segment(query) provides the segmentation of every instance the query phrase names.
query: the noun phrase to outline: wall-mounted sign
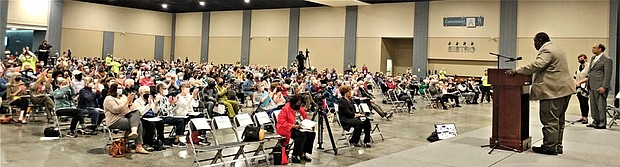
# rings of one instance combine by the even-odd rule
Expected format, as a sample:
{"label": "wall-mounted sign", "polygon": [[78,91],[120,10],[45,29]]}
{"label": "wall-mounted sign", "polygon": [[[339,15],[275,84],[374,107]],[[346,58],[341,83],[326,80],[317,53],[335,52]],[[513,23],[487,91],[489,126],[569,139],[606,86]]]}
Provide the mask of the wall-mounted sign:
{"label": "wall-mounted sign", "polygon": [[453,43],[451,40],[449,43],[448,41],[448,53],[475,53],[476,49],[473,40],[472,42],[468,42],[464,41],[460,42],[458,41]]}
{"label": "wall-mounted sign", "polygon": [[463,27],[472,28],[479,27],[484,25],[484,17],[480,16],[473,16],[471,17],[444,17],[443,20],[443,26],[446,27]]}

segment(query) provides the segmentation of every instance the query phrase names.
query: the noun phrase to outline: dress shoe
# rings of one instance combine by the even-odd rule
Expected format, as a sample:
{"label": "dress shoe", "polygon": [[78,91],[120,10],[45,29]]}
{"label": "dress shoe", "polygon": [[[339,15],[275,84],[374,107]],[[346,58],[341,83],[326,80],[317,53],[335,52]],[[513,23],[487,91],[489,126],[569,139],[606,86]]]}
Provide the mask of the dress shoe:
{"label": "dress shoe", "polygon": [[532,150],[536,153],[550,155],[556,155],[558,154],[556,150],[555,149],[551,149],[544,147],[532,147]]}
{"label": "dress shoe", "polygon": [[370,143],[365,143],[364,146],[366,148],[371,148],[372,147]]}
{"label": "dress shoe", "polygon": [[588,124],[589,121],[586,119],[585,119],[580,122],[583,124]]}
{"label": "dress shoe", "polygon": [[556,150],[557,154],[563,154],[563,147],[562,146],[558,146]]}
{"label": "dress shoe", "polygon": [[302,160],[307,162],[311,162],[313,160],[306,155],[304,155],[300,157],[301,159]]}
{"label": "dress shoe", "polygon": [[597,126],[593,124],[589,124],[585,126],[588,127],[592,127],[593,128]]}
{"label": "dress shoe", "polygon": [[302,164],[300,163],[302,163],[300,157],[298,156],[293,156],[292,159],[292,163]]}
{"label": "dress shoe", "polygon": [[360,147],[362,146],[358,143],[349,142],[349,145],[356,147]]}

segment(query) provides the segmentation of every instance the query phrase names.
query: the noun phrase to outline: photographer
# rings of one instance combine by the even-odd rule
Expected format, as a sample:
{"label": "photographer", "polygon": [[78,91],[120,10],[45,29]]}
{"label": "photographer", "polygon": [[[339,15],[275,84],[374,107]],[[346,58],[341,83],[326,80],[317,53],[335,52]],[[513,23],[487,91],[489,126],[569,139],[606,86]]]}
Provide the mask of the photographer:
{"label": "photographer", "polygon": [[41,45],[39,45],[38,50],[38,60],[42,61],[47,64],[48,58],[49,58],[50,50],[53,47],[47,43],[47,40],[43,40]]}

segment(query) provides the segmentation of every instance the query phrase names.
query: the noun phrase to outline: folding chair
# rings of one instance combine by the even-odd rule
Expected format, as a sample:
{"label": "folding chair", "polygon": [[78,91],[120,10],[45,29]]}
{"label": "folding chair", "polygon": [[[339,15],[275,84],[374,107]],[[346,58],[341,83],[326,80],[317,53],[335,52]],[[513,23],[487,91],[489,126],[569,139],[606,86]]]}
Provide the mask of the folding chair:
{"label": "folding chair", "polygon": [[[229,148],[233,148],[238,147],[237,152],[234,156],[234,157],[231,162],[235,162],[243,160],[244,161],[246,166],[248,166],[248,163],[244,148],[248,143],[242,142],[237,132],[233,127],[228,116],[218,116],[213,118],[212,124],[214,125],[213,134],[214,141],[215,141],[217,146],[221,146],[225,147],[221,150],[219,150],[220,154],[223,149]],[[216,132],[220,130],[227,130],[225,129],[231,130],[235,135],[235,140],[231,142],[225,143],[220,143],[220,142],[217,138]],[[243,158],[239,160],[239,156],[243,156]]]}
{"label": "folding chair", "polygon": [[391,89],[387,91],[388,97],[387,99],[389,104],[393,105],[392,106],[391,110],[398,112],[403,111],[405,110],[406,106],[406,105],[404,101],[400,101],[396,95],[395,91]]}
{"label": "folding chair", "polygon": [[[264,159],[268,164],[269,166],[269,154],[265,152],[264,144],[268,141],[272,140],[273,139],[281,139],[281,137],[273,136],[269,137],[264,137],[264,139],[260,141],[252,142],[248,142],[251,143],[256,143],[258,144],[257,148],[253,151],[254,153],[251,157],[244,157],[247,159],[251,159],[249,160],[253,161],[257,158],[264,158]],[[244,128],[248,126],[252,126],[254,125],[258,127],[252,119],[247,113],[243,113],[243,114],[236,115],[234,120],[237,127],[235,129],[238,134],[239,130]],[[267,113],[261,112],[262,113],[266,116],[266,114]],[[270,122],[268,118],[266,120]],[[243,133],[243,131],[240,132]]]}
{"label": "folding chair", "polygon": [[616,107],[610,104],[608,104],[607,109],[607,114],[611,119],[609,124],[609,128],[611,128],[614,124],[618,124],[617,121],[620,120],[620,108],[616,108]]}
{"label": "folding chair", "polygon": [[[383,142],[384,140],[384,138],[379,127],[379,124],[374,122],[373,120],[375,119],[371,118],[367,118],[370,119],[372,121],[371,124],[371,141],[375,142],[374,141],[372,137],[372,135],[380,135],[380,136]],[[357,112],[370,113],[371,113],[370,109],[368,105],[369,104],[364,103],[360,103],[359,106],[359,111]],[[358,108],[357,105],[356,108]],[[374,132],[376,131],[377,133]]]}
{"label": "folding chair", "polygon": [[268,112],[255,112],[253,118],[255,125],[262,128],[263,129],[265,129],[265,125],[271,125],[273,129],[273,132],[275,132],[275,125],[269,117],[267,113]]}

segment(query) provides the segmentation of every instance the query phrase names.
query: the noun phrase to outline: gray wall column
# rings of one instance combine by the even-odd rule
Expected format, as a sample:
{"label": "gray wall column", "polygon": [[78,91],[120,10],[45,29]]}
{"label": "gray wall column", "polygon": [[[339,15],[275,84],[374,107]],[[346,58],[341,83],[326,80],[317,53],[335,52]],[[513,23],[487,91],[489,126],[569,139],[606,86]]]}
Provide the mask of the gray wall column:
{"label": "gray wall column", "polygon": [[345,22],[345,26],[344,49],[344,65],[343,69],[348,70],[349,68],[350,70],[349,65],[355,65],[356,63],[356,48],[357,26],[357,19],[358,7],[356,6],[347,6],[346,9]]}
{"label": "gray wall column", "polygon": [[[49,44],[53,46],[53,47],[50,54],[54,54],[56,51],[61,52],[60,50],[61,46],[62,20],[63,8],[63,0],[51,0],[49,5],[48,24],[48,29],[46,34],[46,38]],[[35,43],[39,43],[42,41],[35,41]]]}
{"label": "gray wall column", "polygon": [[296,60],[296,55],[298,54],[299,42],[299,27],[300,13],[300,9],[298,8],[292,8],[290,9],[290,13],[289,20],[290,18],[289,25],[288,48],[288,59],[287,63],[284,67],[290,67],[291,63]]}
{"label": "gray wall column", "polygon": [[104,31],[103,36],[103,48],[101,58],[105,58],[108,54],[113,54],[114,44],[114,32]]}
{"label": "gray wall column", "polygon": [[203,62],[208,62],[209,58],[208,60],[209,39],[209,35],[210,17],[210,12],[203,12],[202,15],[202,21],[201,40],[201,45],[200,58],[200,62],[205,63]]}
{"label": "gray wall column", "polygon": [[[612,81],[611,85],[613,85],[611,92],[615,92],[611,96],[613,97],[620,92],[619,90],[620,82],[618,75],[620,72],[620,68],[619,55],[620,50],[617,45],[620,43],[620,39],[618,36],[620,29],[619,22],[620,24],[620,9],[619,11],[620,1],[618,0],[610,0],[610,10],[609,37],[608,54],[611,58],[615,64],[614,67],[614,72],[612,76]],[[620,107],[619,101],[617,99],[613,101],[616,107]]]}
{"label": "gray wall column", "polygon": [[251,25],[251,21],[252,11],[250,10],[244,10],[243,13],[242,35],[241,44],[241,56],[240,61],[241,65],[245,66],[249,66],[250,50],[250,45]]}
{"label": "gray wall column", "polygon": [[173,13],[172,16],[172,24],[171,41],[170,58],[170,62],[174,61],[175,59],[175,50],[176,28],[176,13]]}
{"label": "gray wall column", "polygon": [[[9,1],[3,0],[1,1],[0,2],[0,37],[5,37],[6,35],[7,26],[8,8]],[[1,54],[0,59],[4,60],[5,58],[4,51],[5,53],[5,42],[4,40],[0,40],[0,52]]]}
{"label": "gray wall column", "polygon": [[157,60],[163,60],[164,48],[164,36],[156,36],[155,38],[154,59]]}
{"label": "gray wall column", "polygon": [[[499,54],[509,57],[517,57],[516,53],[517,41],[517,18],[518,2],[515,0],[511,0],[507,1],[500,1],[500,27]],[[499,63],[499,68],[516,68],[516,62],[505,62],[506,58],[500,58]],[[532,36],[535,34],[531,34]]]}
{"label": "gray wall column", "polygon": [[427,76],[428,51],[428,30],[429,22],[428,24],[429,12],[429,4],[428,0],[423,2],[415,2],[414,23],[414,28],[413,51],[413,63],[412,73],[418,76],[418,78]]}

